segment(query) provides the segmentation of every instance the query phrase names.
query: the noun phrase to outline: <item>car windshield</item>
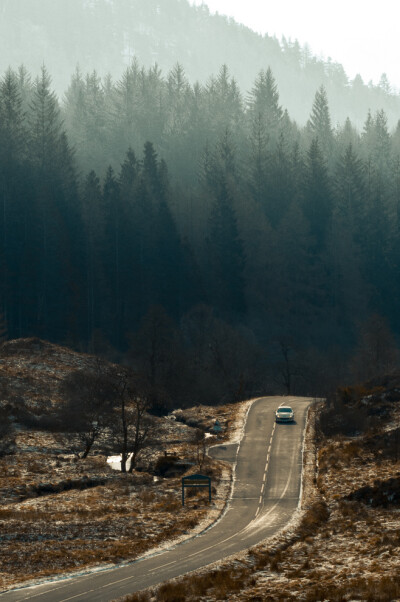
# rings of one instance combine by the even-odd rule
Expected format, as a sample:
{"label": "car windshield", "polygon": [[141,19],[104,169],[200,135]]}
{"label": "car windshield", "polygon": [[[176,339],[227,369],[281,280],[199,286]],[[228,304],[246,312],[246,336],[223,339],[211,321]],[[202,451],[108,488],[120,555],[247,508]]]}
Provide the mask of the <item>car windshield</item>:
{"label": "car windshield", "polygon": [[277,409],[279,410],[277,411],[282,412],[292,412],[292,409],[289,407],[281,407]]}

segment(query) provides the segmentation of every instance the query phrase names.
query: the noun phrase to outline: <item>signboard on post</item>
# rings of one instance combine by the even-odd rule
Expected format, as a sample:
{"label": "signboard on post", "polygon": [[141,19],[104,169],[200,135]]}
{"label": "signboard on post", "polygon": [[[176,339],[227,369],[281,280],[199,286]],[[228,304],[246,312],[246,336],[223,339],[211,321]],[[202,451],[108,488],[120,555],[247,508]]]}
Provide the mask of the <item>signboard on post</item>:
{"label": "signboard on post", "polygon": [[182,506],[184,506],[185,488],[189,487],[193,487],[202,488],[208,487],[209,493],[209,502],[211,502],[211,478],[207,476],[199,474],[195,474],[182,478]]}

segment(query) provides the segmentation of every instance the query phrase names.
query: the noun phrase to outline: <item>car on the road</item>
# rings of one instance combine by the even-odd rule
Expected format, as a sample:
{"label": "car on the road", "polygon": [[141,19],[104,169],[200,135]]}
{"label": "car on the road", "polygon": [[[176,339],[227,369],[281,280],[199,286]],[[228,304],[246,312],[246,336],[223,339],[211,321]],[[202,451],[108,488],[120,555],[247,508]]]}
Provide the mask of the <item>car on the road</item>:
{"label": "car on the road", "polygon": [[282,405],[280,406],[279,406],[275,413],[275,418],[276,422],[293,422],[294,420],[294,413],[293,409],[289,406],[287,405]]}

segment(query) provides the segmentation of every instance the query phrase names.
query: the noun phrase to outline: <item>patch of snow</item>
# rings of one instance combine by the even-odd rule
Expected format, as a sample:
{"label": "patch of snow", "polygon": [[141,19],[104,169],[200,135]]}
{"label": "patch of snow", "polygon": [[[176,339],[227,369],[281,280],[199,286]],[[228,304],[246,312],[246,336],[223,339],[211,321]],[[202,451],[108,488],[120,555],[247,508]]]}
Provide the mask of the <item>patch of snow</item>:
{"label": "patch of snow", "polygon": [[[107,458],[107,463],[112,469],[117,471],[121,471],[121,455],[117,456],[111,456]],[[127,459],[126,468],[129,469],[130,465],[130,461],[132,454],[130,454]]]}

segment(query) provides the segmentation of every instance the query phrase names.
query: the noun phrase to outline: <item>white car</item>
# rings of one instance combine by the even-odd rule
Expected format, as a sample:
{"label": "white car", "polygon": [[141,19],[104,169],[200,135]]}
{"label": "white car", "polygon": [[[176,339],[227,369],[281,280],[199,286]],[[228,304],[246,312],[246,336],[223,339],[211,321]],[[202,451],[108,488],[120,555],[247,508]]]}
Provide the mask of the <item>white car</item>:
{"label": "white car", "polygon": [[285,405],[282,405],[276,410],[275,414],[275,418],[276,422],[293,422],[294,420],[294,413],[293,409],[289,406]]}

